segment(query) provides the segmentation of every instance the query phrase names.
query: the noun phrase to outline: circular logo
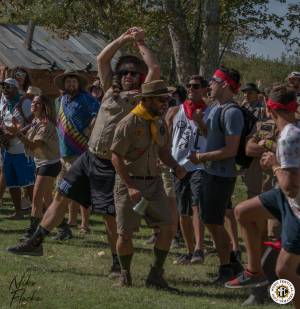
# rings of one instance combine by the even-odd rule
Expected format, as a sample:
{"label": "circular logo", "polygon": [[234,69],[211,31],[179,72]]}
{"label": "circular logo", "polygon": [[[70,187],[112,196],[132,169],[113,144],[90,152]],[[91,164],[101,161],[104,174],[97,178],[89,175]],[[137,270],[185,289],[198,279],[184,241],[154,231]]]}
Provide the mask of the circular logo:
{"label": "circular logo", "polygon": [[275,302],[279,304],[286,304],[290,303],[293,299],[295,295],[295,290],[294,285],[289,281],[284,279],[281,279],[277,280],[271,285],[270,290],[270,295],[274,302]]}
{"label": "circular logo", "polygon": [[176,125],[179,129],[184,129],[187,125],[187,123],[183,121],[178,121]]}

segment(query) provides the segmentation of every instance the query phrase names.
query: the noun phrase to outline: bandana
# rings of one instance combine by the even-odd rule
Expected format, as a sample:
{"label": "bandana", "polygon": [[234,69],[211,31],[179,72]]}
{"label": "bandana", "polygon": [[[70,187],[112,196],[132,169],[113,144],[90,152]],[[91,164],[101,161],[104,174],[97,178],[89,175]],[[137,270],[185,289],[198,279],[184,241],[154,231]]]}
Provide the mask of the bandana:
{"label": "bandana", "polygon": [[150,128],[152,141],[156,144],[158,144],[158,128],[155,121],[161,117],[157,116],[153,117],[145,108],[142,104],[143,103],[139,103],[131,112],[133,114],[146,120],[150,120],[151,121]]}
{"label": "bandana", "polygon": [[206,105],[204,101],[202,101],[195,103],[190,100],[185,100],[183,104],[183,107],[186,115],[188,119],[193,120],[193,114],[196,110],[201,109],[203,112],[206,108]]}
{"label": "bandana", "polygon": [[287,104],[282,104],[279,102],[272,101],[271,99],[268,99],[267,104],[268,107],[273,110],[283,110],[291,112],[296,112],[297,110],[298,105],[296,100],[293,100]]}
{"label": "bandana", "polygon": [[214,76],[220,78],[225,81],[230,85],[233,90],[234,93],[237,93],[239,91],[240,85],[240,84],[235,81],[229,76],[226,73],[219,69],[217,69],[214,74]]}
{"label": "bandana", "polygon": [[279,240],[274,241],[276,242],[264,242],[263,244],[266,246],[268,246],[274,249],[275,250],[280,251],[282,247],[281,245],[281,241]]}

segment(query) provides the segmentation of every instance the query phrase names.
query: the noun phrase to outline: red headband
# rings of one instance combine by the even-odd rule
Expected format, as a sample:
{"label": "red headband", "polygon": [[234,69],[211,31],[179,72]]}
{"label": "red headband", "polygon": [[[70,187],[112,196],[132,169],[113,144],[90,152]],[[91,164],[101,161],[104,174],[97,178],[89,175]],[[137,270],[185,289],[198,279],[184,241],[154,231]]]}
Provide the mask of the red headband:
{"label": "red headband", "polygon": [[268,99],[267,103],[267,107],[268,107],[273,110],[285,110],[291,112],[296,112],[297,110],[298,105],[296,100],[293,100],[291,101],[287,104],[282,104],[278,102],[273,101],[270,99]]}
{"label": "red headband", "polygon": [[234,92],[235,93],[237,93],[239,90],[240,86],[241,85],[229,77],[226,73],[219,69],[217,69],[214,74],[214,76],[220,78],[225,81],[230,85]]}

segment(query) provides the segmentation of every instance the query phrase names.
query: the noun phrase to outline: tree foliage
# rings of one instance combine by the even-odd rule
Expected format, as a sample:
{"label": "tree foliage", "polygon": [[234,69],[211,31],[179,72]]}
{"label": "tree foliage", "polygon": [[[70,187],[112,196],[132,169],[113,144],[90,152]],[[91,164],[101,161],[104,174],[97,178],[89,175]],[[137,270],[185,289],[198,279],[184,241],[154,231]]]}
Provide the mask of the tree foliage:
{"label": "tree foliage", "polygon": [[[1,0],[0,14],[6,17],[8,22],[25,23],[32,19],[37,25],[42,25],[65,36],[71,33],[79,33],[83,31],[100,32],[110,41],[128,28],[134,25],[144,27],[149,44],[156,52],[162,67],[164,77],[172,81],[176,79],[175,72],[179,70],[176,51],[175,52],[169,25],[173,24],[175,28],[181,30],[180,40],[187,40],[184,44],[179,45],[187,49],[183,60],[183,65],[189,66],[183,71],[192,73],[199,70],[203,53],[203,39],[206,20],[204,6],[206,0],[84,0]],[[220,57],[217,66],[226,50],[234,50],[244,39],[255,38],[264,39],[270,37],[275,37],[295,45],[291,40],[291,28],[299,28],[299,17],[300,5],[290,6],[288,28],[284,22],[286,16],[280,16],[269,12],[269,0],[217,0],[220,6],[219,31],[218,45],[220,46]],[[285,4],[285,0],[275,0]]]}

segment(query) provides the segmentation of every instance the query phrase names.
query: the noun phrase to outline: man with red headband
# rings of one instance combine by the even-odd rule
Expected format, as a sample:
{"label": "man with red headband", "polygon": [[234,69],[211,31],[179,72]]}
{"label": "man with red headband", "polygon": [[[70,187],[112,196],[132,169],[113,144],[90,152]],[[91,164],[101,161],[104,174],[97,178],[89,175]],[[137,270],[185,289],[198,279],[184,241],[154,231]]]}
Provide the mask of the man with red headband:
{"label": "man with red headband", "polygon": [[200,203],[200,197],[203,181],[203,164],[193,164],[188,158],[190,151],[204,151],[206,140],[206,131],[203,126],[202,115],[206,110],[206,105],[203,99],[203,89],[208,88],[208,82],[201,76],[195,75],[190,77],[189,82],[186,84],[188,97],[182,105],[173,107],[169,109],[166,119],[170,134],[172,137],[172,155],[179,164],[185,167],[188,172],[185,178],[181,179],[176,178],[175,183],[176,197],[178,209],[180,217],[180,227],[188,250],[188,254],[183,254],[174,262],[177,264],[202,263],[204,260],[203,248],[204,242],[204,227],[200,219],[199,211]]}
{"label": "man with red headband", "polygon": [[263,168],[272,170],[277,179],[279,187],[274,188],[251,199],[245,201],[238,205],[235,210],[235,214],[240,224],[248,255],[248,262],[247,269],[243,272],[235,279],[226,283],[226,287],[231,288],[238,288],[263,286],[269,284],[262,270],[260,260],[261,252],[260,231],[256,223],[258,219],[265,220],[272,218],[276,218],[282,223],[281,236],[282,247],[279,254],[276,267],[276,271],[279,278],[287,279],[293,283],[295,288],[296,294],[294,300],[295,308],[300,308],[300,278],[297,272],[300,262],[300,125],[296,122],[295,113],[297,105],[295,92],[282,84],[273,88],[266,106],[280,133],[277,145],[276,155],[272,152],[265,152],[262,157],[261,162]]}
{"label": "man with red headband", "polygon": [[236,273],[241,271],[242,267],[232,249],[229,236],[224,226],[224,219],[226,211],[231,203],[231,197],[233,193],[236,179],[235,157],[238,151],[240,139],[244,124],[244,119],[241,109],[233,107],[224,110],[224,120],[222,124],[220,119],[222,110],[228,104],[233,104],[233,95],[239,91],[240,74],[235,70],[222,67],[215,72],[210,84],[211,88],[211,97],[215,101],[208,115],[207,122],[207,141],[206,152],[191,153],[190,160],[195,164],[204,163],[205,171],[203,190],[201,197],[201,213],[203,221],[213,237],[220,260],[219,276],[214,281],[215,284],[223,284],[231,278]]}

